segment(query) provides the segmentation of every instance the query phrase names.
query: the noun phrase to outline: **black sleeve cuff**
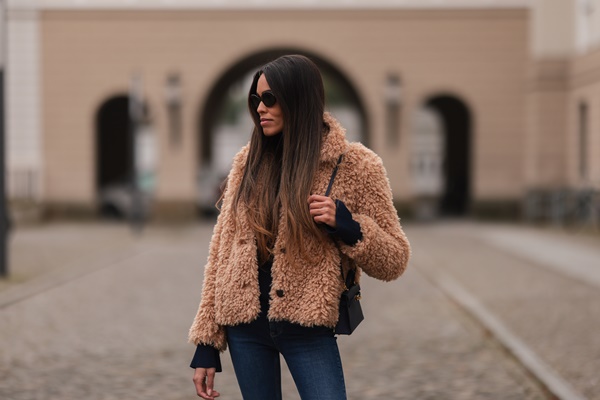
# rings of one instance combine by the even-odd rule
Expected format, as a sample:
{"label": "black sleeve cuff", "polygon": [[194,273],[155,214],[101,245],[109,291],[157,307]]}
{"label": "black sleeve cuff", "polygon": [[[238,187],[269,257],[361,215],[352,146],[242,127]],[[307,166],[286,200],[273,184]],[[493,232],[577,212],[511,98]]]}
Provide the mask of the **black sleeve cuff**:
{"label": "black sleeve cuff", "polygon": [[336,236],[346,244],[352,246],[362,239],[362,234],[360,224],[353,220],[351,212],[347,208],[341,200],[335,200],[336,206],[336,223],[337,227],[335,229],[327,225],[324,227],[328,233]]}
{"label": "black sleeve cuff", "polygon": [[193,358],[190,367],[195,369],[196,368],[216,368],[216,372],[222,372],[219,351],[215,348],[208,345],[198,344]]}

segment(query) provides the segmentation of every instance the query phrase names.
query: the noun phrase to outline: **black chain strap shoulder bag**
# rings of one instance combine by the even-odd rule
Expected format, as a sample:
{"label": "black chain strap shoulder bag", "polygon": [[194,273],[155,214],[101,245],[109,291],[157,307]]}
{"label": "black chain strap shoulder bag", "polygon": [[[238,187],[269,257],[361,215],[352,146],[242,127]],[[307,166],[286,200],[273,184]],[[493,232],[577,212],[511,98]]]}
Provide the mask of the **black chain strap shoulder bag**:
{"label": "black chain strap shoulder bag", "polygon": [[[360,301],[361,297],[360,286],[355,282],[356,274],[356,269],[349,270],[345,278],[342,265],[340,261],[340,271],[342,280],[345,284],[345,290],[341,293],[339,308],[339,318],[334,330],[336,334],[350,335],[362,321],[364,318]],[[332,173],[325,196],[329,196],[340,164],[343,158],[343,153],[338,159],[337,163]]]}

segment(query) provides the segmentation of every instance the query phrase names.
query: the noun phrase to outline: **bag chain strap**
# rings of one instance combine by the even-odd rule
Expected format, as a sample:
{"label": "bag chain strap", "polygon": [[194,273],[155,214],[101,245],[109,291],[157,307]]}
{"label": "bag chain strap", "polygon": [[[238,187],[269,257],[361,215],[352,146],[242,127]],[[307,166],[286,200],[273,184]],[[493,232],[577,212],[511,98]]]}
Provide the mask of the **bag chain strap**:
{"label": "bag chain strap", "polygon": [[[338,159],[335,167],[332,172],[327,189],[324,196],[329,196],[336,176],[338,171],[338,168],[342,161],[344,154],[341,154]],[[344,283],[345,290],[348,290],[348,284],[347,280],[351,277],[350,286],[353,282],[355,277],[356,272],[355,269],[350,270],[347,277],[344,277],[342,264],[340,260],[340,271],[342,279]],[[337,247],[337,242],[336,245]]]}

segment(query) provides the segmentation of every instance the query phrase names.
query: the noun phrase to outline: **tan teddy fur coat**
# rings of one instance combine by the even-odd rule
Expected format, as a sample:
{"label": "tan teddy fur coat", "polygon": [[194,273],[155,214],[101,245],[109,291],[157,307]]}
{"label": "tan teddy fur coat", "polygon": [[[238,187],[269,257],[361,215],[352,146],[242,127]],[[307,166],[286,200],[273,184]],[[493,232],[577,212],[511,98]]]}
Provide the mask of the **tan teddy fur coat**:
{"label": "tan teddy fur coat", "polygon": [[[285,253],[287,237],[285,224],[280,218],[278,234],[273,252],[271,299],[268,316],[269,320],[285,320],[307,326],[335,326],[338,318],[339,299],[344,287],[339,268],[341,261],[346,269],[356,266],[368,275],[381,280],[388,281],[398,278],[406,268],[410,254],[409,243],[402,229],[392,201],[391,189],[381,160],[375,153],[358,143],[349,143],[345,138],[345,131],[333,117],[326,113],[323,118],[330,128],[323,143],[318,171],[314,180],[312,194],[324,194],[340,153],[344,154],[330,196],[342,200],[360,225],[362,239],[352,246],[307,235],[305,239],[307,252],[313,256],[311,261],[297,257],[291,260]],[[222,351],[227,347],[224,327],[250,322],[257,318],[260,311],[257,254],[254,234],[244,216],[245,210],[240,210],[235,226],[232,216],[232,198],[241,182],[248,152],[248,145],[236,155],[229,176],[221,211],[214,229],[205,271],[201,302],[189,334],[190,343],[210,345]]]}

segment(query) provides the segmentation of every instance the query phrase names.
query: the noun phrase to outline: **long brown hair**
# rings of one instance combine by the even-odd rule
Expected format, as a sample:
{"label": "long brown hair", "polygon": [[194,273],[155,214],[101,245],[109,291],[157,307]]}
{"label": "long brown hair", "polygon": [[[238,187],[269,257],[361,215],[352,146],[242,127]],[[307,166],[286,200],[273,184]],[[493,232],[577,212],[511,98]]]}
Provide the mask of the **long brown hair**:
{"label": "long brown hair", "polygon": [[[308,58],[300,55],[287,55],[279,58],[263,66],[254,76],[248,98],[248,106],[255,125],[252,133],[246,165],[241,184],[235,195],[233,202],[233,211],[237,214],[239,202],[244,203],[247,207],[250,226],[255,232],[260,263],[269,258],[277,233],[280,212],[285,220],[288,237],[287,254],[301,254],[303,247],[303,234],[320,235],[320,231],[310,214],[307,202],[318,166],[325,127],[323,119],[324,107],[324,88],[320,72],[316,65]],[[284,122],[283,133],[269,138],[263,134],[258,112],[251,104],[250,95],[256,94],[257,82],[261,75],[264,75],[281,108]]]}

